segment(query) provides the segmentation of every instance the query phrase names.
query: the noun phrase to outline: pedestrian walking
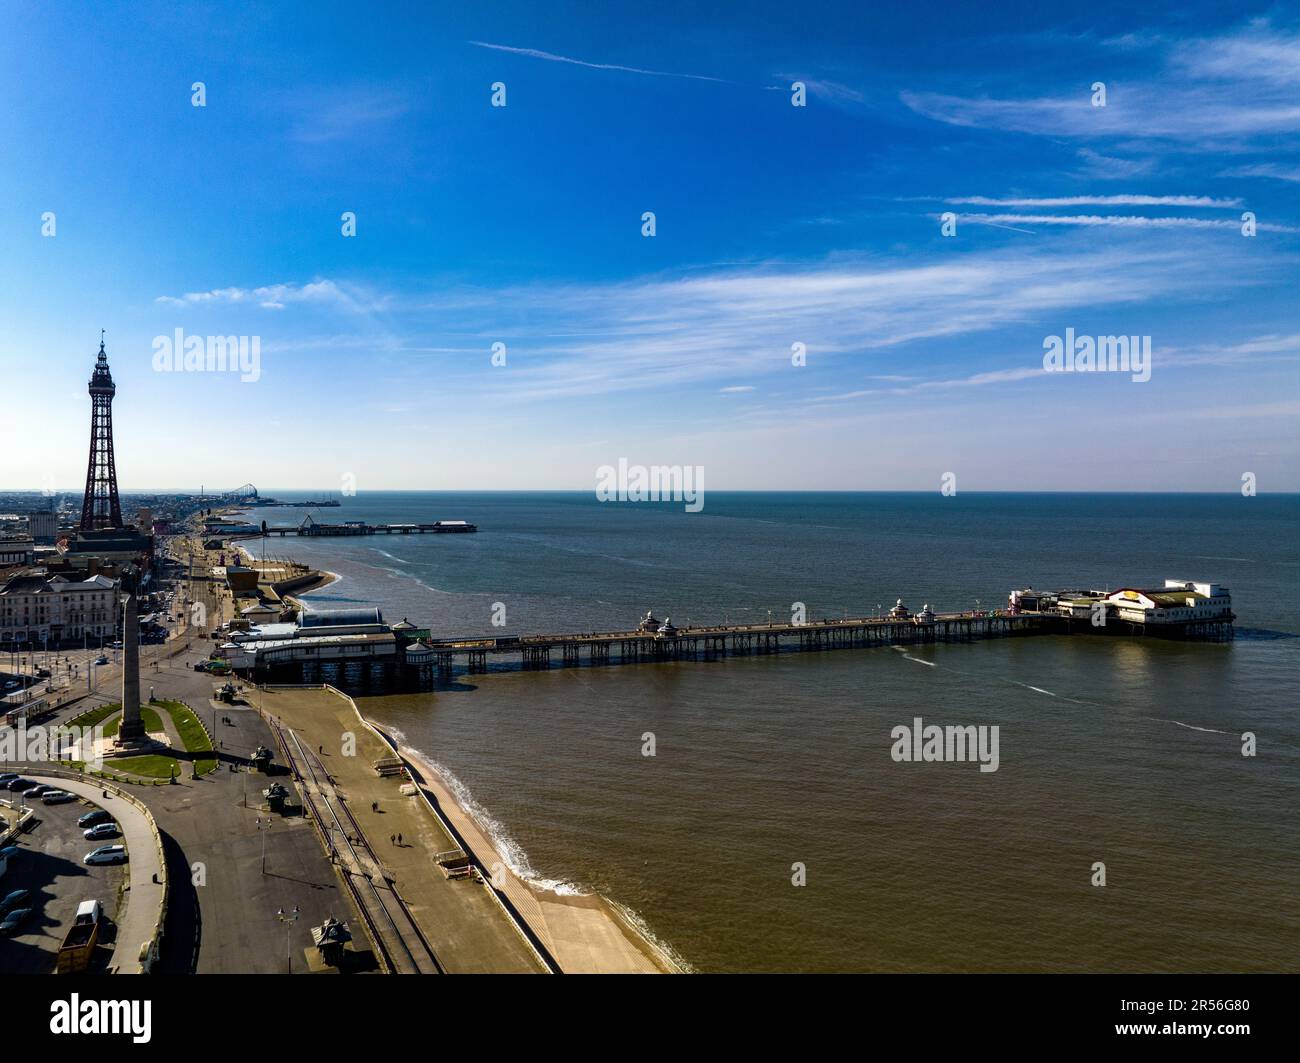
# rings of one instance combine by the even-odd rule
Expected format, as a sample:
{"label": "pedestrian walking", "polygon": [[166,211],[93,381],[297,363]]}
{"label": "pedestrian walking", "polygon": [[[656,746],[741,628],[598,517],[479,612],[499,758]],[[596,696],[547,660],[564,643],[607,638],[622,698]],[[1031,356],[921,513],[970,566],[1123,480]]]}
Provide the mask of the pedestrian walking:
{"label": "pedestrian walking", "polygon": [[402,845],[402,834],[399,832],[397,835],[397,843],[400,848]]}

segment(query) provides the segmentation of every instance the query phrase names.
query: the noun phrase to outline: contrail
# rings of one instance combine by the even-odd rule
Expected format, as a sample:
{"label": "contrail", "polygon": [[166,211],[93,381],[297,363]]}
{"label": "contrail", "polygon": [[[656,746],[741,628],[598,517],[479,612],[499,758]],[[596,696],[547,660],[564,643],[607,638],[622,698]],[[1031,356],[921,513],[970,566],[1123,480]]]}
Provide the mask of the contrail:
{"label": "contrail", "polygon": [[478,41],[468,41],[471,45],[549,61],[566,63],[594,69],[626,72],[644,75],[680,78],[730,84],[726,79],[708,76],[645,69],[613,64],[594,63],[530,48],[522,48]]}

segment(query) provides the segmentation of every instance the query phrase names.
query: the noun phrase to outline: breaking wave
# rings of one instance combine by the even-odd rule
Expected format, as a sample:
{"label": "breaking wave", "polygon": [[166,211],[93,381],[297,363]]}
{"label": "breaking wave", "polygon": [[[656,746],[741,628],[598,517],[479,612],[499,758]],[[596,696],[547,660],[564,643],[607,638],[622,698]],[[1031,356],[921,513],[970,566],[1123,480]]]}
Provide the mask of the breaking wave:
{"label": "breaking wave", "polygon": [[[532,866],[527,854],[504,825],[476,800],[467,785],[446,766],[413,746],[408,746],[423,762],[434,770],[452,793],[460,806],[487,836],[505,863],[516,876],[535,888],[561,895],[582,896],[591,893],[570,881],[544,877]],[[405,745],[404,737],[394,730],[394,734]]]}

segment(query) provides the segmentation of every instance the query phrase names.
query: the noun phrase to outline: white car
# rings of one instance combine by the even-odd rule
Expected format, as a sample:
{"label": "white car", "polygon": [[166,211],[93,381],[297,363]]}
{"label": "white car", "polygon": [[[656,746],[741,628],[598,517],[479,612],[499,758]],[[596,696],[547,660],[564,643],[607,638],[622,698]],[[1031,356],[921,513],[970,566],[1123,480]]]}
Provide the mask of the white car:
{"label": "white car", "polygon": [[76,800],[76,796],[69,792],[61,790],[51,790],[40,796],[42,801],[46,805],[50,805],[68,803]]}
{"label": "white car", "polygon": [[88,865],[103,864],[114,864],[125,863],[128,858],[125,846],[119,844],[102,846],[87,853],[83,859],[83,863]]}

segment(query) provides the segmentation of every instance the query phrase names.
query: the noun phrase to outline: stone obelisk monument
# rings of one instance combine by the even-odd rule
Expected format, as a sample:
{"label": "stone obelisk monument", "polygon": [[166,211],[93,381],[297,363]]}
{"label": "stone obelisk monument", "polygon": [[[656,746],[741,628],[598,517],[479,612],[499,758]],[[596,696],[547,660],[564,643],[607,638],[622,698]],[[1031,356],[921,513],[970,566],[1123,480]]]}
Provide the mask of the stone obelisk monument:
{"label": "stone obelisk monument", "polygon": [[123,583],[124,594],[122,642],[123,646],[122,695],[123,715],[118,734],[119,744],[138,743],[146,738],[145,726],[141,712],[138,633],[138,611],[136,593],[136,578],[133,570],[129,570],[124,574]]}

